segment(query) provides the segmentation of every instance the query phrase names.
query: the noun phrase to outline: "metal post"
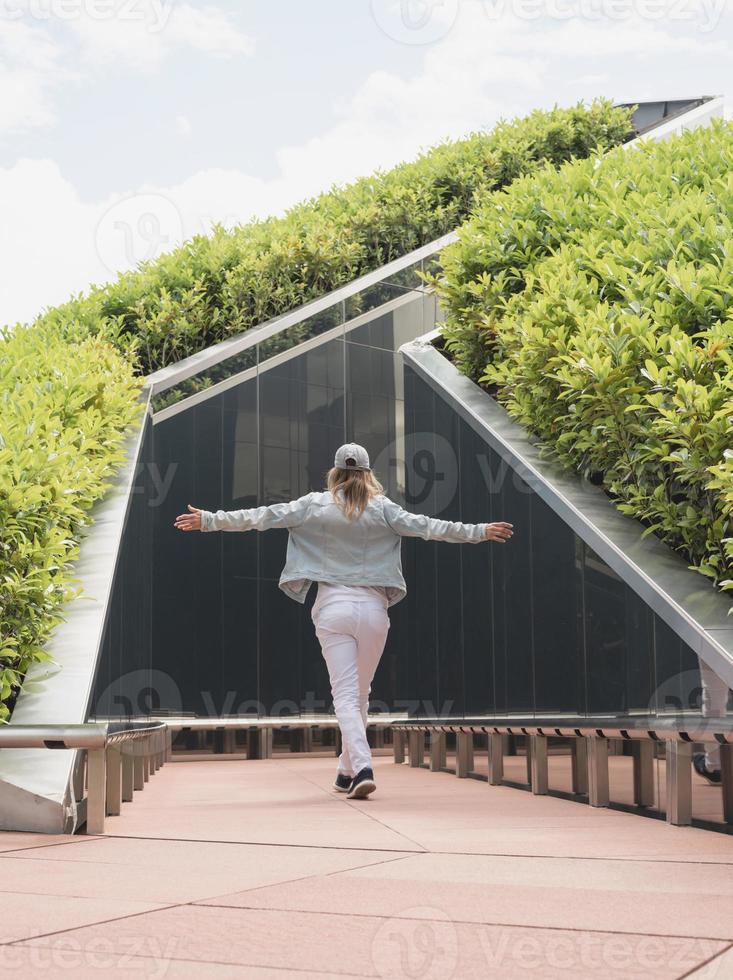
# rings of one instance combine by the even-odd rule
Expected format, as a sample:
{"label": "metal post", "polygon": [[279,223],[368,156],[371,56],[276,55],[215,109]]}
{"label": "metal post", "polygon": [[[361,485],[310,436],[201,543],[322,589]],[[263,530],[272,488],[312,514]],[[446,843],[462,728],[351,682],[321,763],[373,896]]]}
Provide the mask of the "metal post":
{"label": "metal post", "polygon": [[530,736],[531,748],[531,790],[534,795],[546,795],[548,791],[548,762],[547,737],[541,733]]}
{"label": "metal post", "polygon": [[172,760],[172,745],[173,737],[170,728],[166,727],[165,732],[165,761],[168,762]]}
{"label": "metal post", "polygon": [[223,744],[222,749],[225,754],[233,754],[236,748],[235,741],[235,733],[234,729],[228,728],[223,731]]}
{"label": "metal post", "polygon": [[610,801],[609,790],[608,751],[608,741],[604,736],[592,735],[587,737],[588,765],[589,805],[596,807],[607,807]]}
{"label": "metal post", "polygon": [[410,767],[418,767],[422,765],[424,761],[424,732],[421,730],[410,730],[408,734],[409,763]]}
{"label": "metal post", "polygon": [[571,742],[572,791],[578,795],[588,795],[588,764],[587,741],[585,737],[574,737]]}
{"label": "metal post", "polygon": [[144,769],[144,758],[142,752],[141,742],[137,740],[132,743],[134,753],[133,756],[133,787],[134,791],[140,791],[144,789],[145,782]]}
{"label": "metal post", "polygon": [[467,777],[469,772],[473,770],[474,761],[473,758],[473,732],[459,732],[456,736],[456,774],[459,778],[463,778]]}
{"label": "metal post", "polygon": [[670,739],[666,743],[666,786],[667,794],[666,819],[668,823],[677,826],[687,826],[691,824],[692,814],[692,790],[691,769],[692,743]]}
{"label": "metal post", "polygon": [[488,783],[491,785],[499,785],[503,780],[503,764],[504,736],[497,733],[488,733]]}
{"label": "metal post", "polygon": [[151,769],[150,762],[150,740],[149,736],[140,740],[139,743],[143,761],[143,773],[144,781],[148,783]]}
{"label": "metal post", "polygon": [[405,759],[405,732],[394,728],[392,733],[393,743],[393,757],[396,764],[404,763]]}
{"label": "metal post", "polygon": [[384,729],[381,725],[376,727],[374,737],[374,748],[384,748]]}
{"label": "metal post", "polygon": [[632,745],[633,751],[633,765],[634,801],[637,806],[646,807],[653,806],[654,802],[654,742],[650,739],[634,741]]}
{"label": "metal post", "polygon": [[429,733],[429,749],[430,771],[439,771],[446,767],[446,737],[444,732],[437,730],[431,730]]}
{"label": "metal post", "polygon": [[106,768],[106,815],[119,815],[121,811],[121,780],[122,776],[121,755],[119,747],[110,745],[107,749]]}
{"label": "metal post", "polygon": [[729,824],[733,823],[733,744],[728,743],[720,745],[721,778],[722,782],[723,813],[724,821]]}
{"label": "metal post", "polygon": [[530,736],[525,736],[525,751],[526,773],[526,781],[531,787],[532,777],[532,763],[531,759],[532,749],[532,744]]}
{"label": "metal post", "polygon": [[273,745],[273,729],[265,727],[248,728],[247,735],[247,759],[267,759],[272,757]]}
{"label": "metal post", "polygon": [[127,802],[132,801],[134,788],[134,759],[130,752],[129,745],[123,745],[121,755],[122,772],[121,787],[121,802]]}
{"label": "metal post", "polygon": [[103,834],[105,819],[106,765],[106,750],[102,748],[87,750],[87,782],[88,786],[87,805],[87,834]]}

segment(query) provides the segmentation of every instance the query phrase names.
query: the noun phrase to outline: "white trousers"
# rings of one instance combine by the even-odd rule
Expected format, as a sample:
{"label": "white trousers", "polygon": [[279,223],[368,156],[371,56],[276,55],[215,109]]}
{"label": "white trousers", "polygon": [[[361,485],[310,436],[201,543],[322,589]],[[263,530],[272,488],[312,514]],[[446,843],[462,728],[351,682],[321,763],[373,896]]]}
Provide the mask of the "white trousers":
{"label": "white trousers", "polygon": [[[700,673],[702,685],[702,699],[701,712],[704,717],[725,717],[726,713],[729,694],[729,689],[727,683],[719,678],[703,661],[699,660]],[[708,769],[716,770],[720,769],[720,752],[719,747],[715,747],[714,743],[710,743],[705,754],[705,760]]]}
{"label": "white trousers", "polygon": [[332,599],[322,608],[314,605],[313,620],[329,674],[335,712],[341,732],[342,750],[338,762],[338,772],[348,775],[356,775],[361,769],[372,766],[372,757],[366,734],[366,726],[371,683],[383,652],[390,624],[389,617],[385,604],[376,597],[367,596],[357,600],[344,598]]}

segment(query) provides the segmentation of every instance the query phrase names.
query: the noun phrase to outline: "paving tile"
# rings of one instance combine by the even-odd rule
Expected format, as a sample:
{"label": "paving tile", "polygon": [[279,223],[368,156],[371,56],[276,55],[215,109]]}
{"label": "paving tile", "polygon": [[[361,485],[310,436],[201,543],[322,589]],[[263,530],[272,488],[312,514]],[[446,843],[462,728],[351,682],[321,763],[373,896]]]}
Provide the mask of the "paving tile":
{"label": "paving tile", "polygon": [[687,896],[696,893],[702,881],[706,892],[722,899],[733,898],[733,875],[729,866],[723,864],[700,867],[690,863],[657,862],[515,857],[424,853],[420,855],[409,855],[382,865],[344,871],[341,876],[434,882],[444,881],[459,884],[484,884],[501,888],[514,884],[530,887],[552,887],[559,891],[583,888],[600,888],[609,891],[679,894]]}
{"label": "paving tile", "polygon": [[45,895],[30,894],[6,891],[3,882],[3,891],[0,895],[0,943],[7,943],[22,939],[33,939],[46,933],[72,929],[82,926],[161,908],[160,903],[112,899],[104,900],[89,897]]}
{"label": "paving tile", "polygon": [[447,861],[436,871],[415,869],[423,858],[410,858],[373,868],[279,885],[206,900],[204,904],[249,908],[268,908],[273,910],[401,916],[416,905],[428,905],[455,921],[562,929],[603,930],[610,932],[710,938],[726,941],[733,939],[733,896],[728,885],[727,894],[716,894],[712,884],[709,891],[676,889],[672,893],[650,887],[633,888],[632,875],[626,889],[616,877],[616,888],[605,888],[600,871],[583,883],[583,869],[573,868],[565,885],[561,867],[543,874],[543,868],[518,870],[515,882],[508,867],[493,875],[488,867],[478,867],[474,873],[458,866],[453,874]]}
{"label": "paving tile", "polygon": [[437,978],[459,977],[463,980],[484,980],[488,975],[517,980],[532,973],[546,980],[577,978],[617,978],[650,980],[680,976],[725,948],[725,944],[703,940],[536,929],[456,923],[419,904],[406,917],[279,912],[183,906],[116,922],[113,929],[102,925],[77,930],[69,936],[46,937],[24,944],[25,948],[42,947],[50,953],[72,938],[76,950],[102,949],[109,957],[148,948],[160,959],[205,964],[211,961],[265,970],[273,968],[311,977],[334,972],[334,959],[341,950],[357,951],[336,972],[342,975],[393,978]]}
{"label": "paving tile", "polygon": [[235,891],[373,864],[401,853],[296,847],[114,838],[104,838],[0,856],[0,873],[4,890],[45,895],[79,895],[88,897],[129,899],[166,904],[191,901]]}
{"label": "paving tile", "polygon": [[204,900],[206,905],[234,906],[296,912],[310,910],[332,913],[402,916],[415,905],[426,904],[457,921],[557,929],[604,930],[609,932],[632,933],[640,930],[653,935],[710,938],[728,941],[733,937],[733,902],[721,903],[720,897],[699,894],[671,896],[663,894],[648,895],[642,892],[605,891],[600,888],[559,891],[554,888],[532,888],[510,885],[495,889],[489,884],[455,884],[451,882],[437,882],[352,878],[336,876],[282,885]]}
{"label": "paving tile", "polygon": [[425,849],[477,853],[544,854],[667,859],[681,861],[713,861],[733,864],[733,836],[692,828],[669,828],[664,821],[551,797],[537,797],[510,787],[492,787],[481,781],[457,778],[447,773],[431,773],[427,770],[385,763],[377,770],[377,782],[385,791],[378,800],[379,788],[370,810],[379,820]]}
{"label": "paving tile", "polygon": [[[207,980],[280,980],[305,975],[298,971],[237,964],[224,964],[208,961],[203,968],[200,961],[166,959],[164,951],[155,950],[145,955],[122,954],[111,952],[103,941],[96,940],[92,949],[83,949],[81,943],[75,940],[73,934],[68,934],[64,945],[60,942],[53,948],[38,946],[28,947],[22,944],[0,947],[0,973],[29,980],[46,980],[50,977],[74,976],[74,980],[92,980],[139,977],[149,980],[189,980],[202,977],[203,971]],[[341,980],[343,973],[313,971],[307,971],[308,980]],[[143,942],[141,952],[146,948]]]}
{"label": "paving tile", "polygon": [[692,973],[686,975],[692,980],[725,980],[729,980],[733,975],[733,946],[729,948],[710,960],[709,962],[705,963]]}
{"label": "paving tile", "polygon": [[24,833],[0,831],[0,853],[29,848],[46,847],[50,845],[72,843],[75,839],[72,835],[48,835],[36,833]]}
{"label": "paving tile", "polygon": [[[274,760],[197,762],[167,766],[149,782],[132,804],[124,807],[120,816],[107,818],[105,830],[108,835],[261,843],[280,843],[316,846],[376,848],[400,850],[413,845],[358,806],[327,786],[317,785],[297,762]],[[315,761],[333,780],[334,762],[320,759]]]}

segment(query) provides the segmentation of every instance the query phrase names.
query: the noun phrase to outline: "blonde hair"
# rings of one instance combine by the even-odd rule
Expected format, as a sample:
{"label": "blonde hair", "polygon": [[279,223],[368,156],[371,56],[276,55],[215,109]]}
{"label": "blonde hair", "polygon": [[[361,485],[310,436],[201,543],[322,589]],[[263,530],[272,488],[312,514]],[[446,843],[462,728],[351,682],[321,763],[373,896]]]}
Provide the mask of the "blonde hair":
{"label": "blonde hair", "polygon": [[375,477],[371,471],[353,470],[334,467],[327,472],[327,488],[332,494],[337,504],[342,507],[346,515],[350,519],[357,517],[365,510],[371,498],[383,493],[383,487]]}

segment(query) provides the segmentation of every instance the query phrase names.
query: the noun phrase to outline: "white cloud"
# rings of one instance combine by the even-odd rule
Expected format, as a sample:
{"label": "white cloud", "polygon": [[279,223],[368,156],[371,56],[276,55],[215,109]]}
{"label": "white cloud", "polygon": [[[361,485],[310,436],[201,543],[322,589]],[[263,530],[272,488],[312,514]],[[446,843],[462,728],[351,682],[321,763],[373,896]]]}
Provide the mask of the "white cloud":
{"label": "white cloud", "polygon": [[0,18],[0,132],[15,132],[52,124],[54,120],[53,93],[60,84],[78,79],[77,73],[64,67],[62,63],[62,50],[45,29],[31,26],[20,20],[8,20]]}
{"label": "white cloud", "polygon": [[0,315],[0,324],[29,320],[48,306],[57,305],[92,284],[115,279],[115,273],[129,269],[192,236],[208,231],[214,222],[230,225],[276,212],[297,200],[297,192],[283,180],[265,181],[234,171],[207,169],[172,187],[145,186],[127,194],[116,194],[98,202],[85,203],[71,182],[64,177],[57,164],[50,160],[21,159],[12,167],[0,170],[0,213],[3,217],[3,234],[0,238],[0,267],[10,273],[3,276]]}
{"label": "white cloud", "polygon": [[78,45],[82,60],[94,65],[107,65],[111,62],[121,63],[142,70],[154,70],[177,49],[188,48],[217,56],[252,55],[254,51],[254,40],[240,31],[226,14],[215,6],[195,7],[188,3],[175,3],[171,0],[137,0],[134,4],[121,0],[112,0],[109,13],[104,16],[92,16],[87,12],[67,23]]}
{"label": "white cloud", "polygon": [[190,121],[187,116],[180,114],[176,116],[175,122],[176,132],[183,137],[189,137],[192,133],[192,126]]}
{"label": "white cloud", "polygon": [[110,277],[95,253],[93,234],[95,208],[83,204],[73,186],[62,178],[56,165],[50,161],[21,159],[11,168],[0,171],[0,212],[3,216],[4,234],[0,236],[0,263],[4,270],[2,294],[3,309],[0,319],[4,323],[29,318],[48,305],[52,305],[87,287],[94,280],[101,281]]}
{"label": "white cloud", "polygon": [[[86,204],[53,161],[22,160],[0,175],[0,207],[6,232],[0,243],[0,265],[8,274],[3,289],[0,322],[28,319],[46,305],[57,303],[94,281],[101,282],[186,238],[207,231],[214,221],[229,225],[281,211],[298,200],[381,167],[386,168],[445,137],[455,137],[554,100],[566,101],[596,92],[606,81],[623,82],[628,98],[643,97],[648,78],[659,79],[669,98],[678,94],[668,90],[677,79],[676,65],[683,56],[691,77],[709,61],[709,52],[728,58],[727,40],[688,37],[651,22],[596,22],[585,20],[531,24],[509,14],[491,21],[480,4],[467,2],[443,39],[425,47],[421,68],[409,78],[395,71],[374,70],[351,97],[336,102],[336,124],[301,145],[285,145],[277,152],[275,172],[266,180],[232,169],[206,168],[173,185],[129,187],[104,200]],[[147,52],[148,64],[165,55],[166,45],[181,44],[201,21],[184,19],[154,53]],[[214,16],[206,43],[227,54]],[[173,123],[182,137],[190,131],[190,120],[182,114]],[[49,72],[57,70],[57,57],[51,48],[45,53]],[[643,63],[643,71],[629,72],[628,67]]]}
{"label": "white cloud", "polygon": [[214,7],[196,8],[189,4],[177,4],[173,9],[165,31],[170,31],[170,40],[171,44],[185,45],[214,55],[225,56],[241,55],[250,56],[254,54],[255,48],[254,40],[236,29],[228,16]]}
{"label": "white cloud", "polygon": [[62,87],[70,83],[93,80],[97,72],[114,64],[149,72],[158,70],[167,58],[180,49],[194,50],[209,56],[231,57],[253,55],[254,40],[240,31],[226,13],[215,6],[197,7],[169,0],[44,0],[0,0],[0,134],[51,126],[56,122],[56,102]]}

